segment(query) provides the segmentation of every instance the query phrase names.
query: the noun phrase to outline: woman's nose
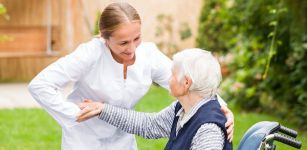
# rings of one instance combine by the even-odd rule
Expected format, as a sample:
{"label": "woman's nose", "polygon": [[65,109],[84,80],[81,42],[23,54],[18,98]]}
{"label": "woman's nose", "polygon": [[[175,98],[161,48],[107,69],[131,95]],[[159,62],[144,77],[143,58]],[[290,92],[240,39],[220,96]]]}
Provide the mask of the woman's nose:
{"label": "woman's nose", "polygon": [[136,43],[132,42],[129,44],[128,51],[129,52],[134,52],[136,48]]}

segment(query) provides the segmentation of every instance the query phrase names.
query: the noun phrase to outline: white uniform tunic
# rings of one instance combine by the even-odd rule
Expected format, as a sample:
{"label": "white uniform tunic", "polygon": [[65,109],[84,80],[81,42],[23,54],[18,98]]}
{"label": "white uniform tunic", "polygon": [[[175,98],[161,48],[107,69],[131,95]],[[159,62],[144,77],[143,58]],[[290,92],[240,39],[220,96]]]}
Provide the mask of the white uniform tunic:
{"label": "white uniform tunic", "polygon": [[[126,133],[101,120],[96,117],[81,123],[75,121],[80,110],[77,104],[86,99],[102,102],[130,109],[134,107],[137,102],[143,97],[150,87],[153,81],[168,89],[168,80],[171,74],[171,60],[161,53],[153,43],[141,43],[136,50],[136,59],[134,65],[128,66],[127,73],[127,79],[124,79],[123,72],[123,65],[118,63],[113,59],[110,51],[101,39],[97,38],[93,38],[92,40],[79,46],[74,52],[58,60],[46,68],[35,77],[31,82],[29,86],[29,90],[32,95],[40,104],[62,127],[62,149],[69,150],[98,150],[107,149],[122,150],[137,149],[137,147],[134,135]],[[62,87],[70,82],[74,82],[74,87],[72,92],[67,99],[62,96]]]}

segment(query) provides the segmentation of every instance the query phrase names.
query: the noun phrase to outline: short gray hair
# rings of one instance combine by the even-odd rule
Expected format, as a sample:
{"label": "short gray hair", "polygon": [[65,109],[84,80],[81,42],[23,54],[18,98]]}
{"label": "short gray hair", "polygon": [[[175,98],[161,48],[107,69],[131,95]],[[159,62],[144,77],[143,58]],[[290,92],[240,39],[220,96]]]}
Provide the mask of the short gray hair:
{"label": "short gray hair", "polygon": [[189,76],[192,80],[192,84],[189,90],[189,91],[198,93],[201,97],[206,98],[210,98],[216,94],[222,78],[220,65],[215,57],[208,51],[196,48],[191,48],[193,49],[186,49],[180,52],[176,53],[173,57],[173,66],[176,67],[177,71],[177,78],[180,82],[182,80],[184,76]]}

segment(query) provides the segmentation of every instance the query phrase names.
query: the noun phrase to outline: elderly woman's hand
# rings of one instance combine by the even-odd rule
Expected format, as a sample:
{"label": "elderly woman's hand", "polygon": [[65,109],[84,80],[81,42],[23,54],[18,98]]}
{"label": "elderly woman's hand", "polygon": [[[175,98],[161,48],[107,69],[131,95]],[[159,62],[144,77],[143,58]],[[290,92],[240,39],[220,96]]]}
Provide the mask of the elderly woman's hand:
{"label": "elderly woman's hand", "polygon": [[232,111],[228,109],[227,106],[221,106],[221,109],[222,111],[225,115],[227,119],[227,123],[226,121],[225,126],[227,128],[228,140],[230,142],[232,142],[233,138],[234,126],[234,116],[232,112],[230,112]]}
{"label": "elderly woman's hand", "polygon": [[91,100],[84,100],[83,102],[79,104],[79,106],[81,110],[79,115],[77,119],[77,122],[81,122],[91,118],[97,116],[102,112],[104,104],[100,102],[95,102]]}

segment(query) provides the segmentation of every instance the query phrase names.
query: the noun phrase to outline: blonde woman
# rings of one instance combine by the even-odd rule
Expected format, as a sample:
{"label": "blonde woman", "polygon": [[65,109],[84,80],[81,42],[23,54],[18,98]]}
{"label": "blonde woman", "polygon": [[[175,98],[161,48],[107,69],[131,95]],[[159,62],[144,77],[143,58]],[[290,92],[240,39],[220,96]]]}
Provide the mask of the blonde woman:
{"label": "blonde woman", "polygon": [[[47,67],[34,78],[29,85],[29,90],[32,95],[43,108],[59,123],[62,128],[62,149],[67,150],[75,150],[128,149],[135,150],[137,147],[134,135],[126,133],[119,129],[96,117],[81,123],[75,122],[81,110],[77,105],[85,99],[90,99],[98,102],[102,102],[129,109],[133,109],[135,105],[146,93],[153,82],[158,84],[167,89],[168,89],[168,80],[171,75],[171,60],[161,53],[154,43],[141,42],[141,20],[136,10],[130,5],[126,3],[114,3],[107,6],[101,14],[99,26],[101,37],[93,39],[80,45],[76,50]],[[74,82],[73,90],[66,100],[62,95],[61,88],[70,82]],[[232,135],[233,125],[233,117],[228,117],[229,130],[229,134]],[[224,104],[225,114],[233,115]]]}

